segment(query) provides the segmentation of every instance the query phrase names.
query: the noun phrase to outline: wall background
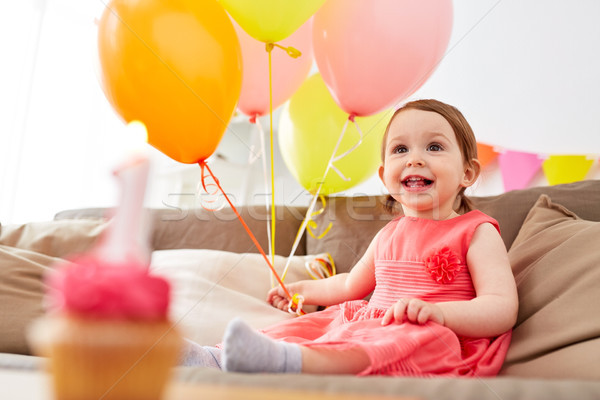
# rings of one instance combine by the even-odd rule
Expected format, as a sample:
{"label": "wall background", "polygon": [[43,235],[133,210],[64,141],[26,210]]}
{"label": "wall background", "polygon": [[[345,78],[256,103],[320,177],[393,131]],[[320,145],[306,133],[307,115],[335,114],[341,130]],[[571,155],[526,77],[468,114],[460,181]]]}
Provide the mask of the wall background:
{"label": "wall background", "polygon": [[[95,20],[104,8],[104,1],[50,0],[22,0],[0,6],[0,152],[0,223],[12,223],[49,219],[62,209],[113,205],[117,194],[109,171],[140,143],[126,132],[122,123],[107,103],[98,84],[95,48]],[[600,25],[596,23],[600,12],[600,2],[593,0],[529,0],[454,0],[455,18],[453,33],[446,56],[430,80],[410,98],[434,97],[458,106],[472,124],[479,141],[503,149],[536,153],[543,157],[556,154],[586,155],[595,160],[586,178],[600,179],[600,112]],[[238,204],[245,202],[262,203],[265,199],[261,160],[248,164],[248,147],[260,145],[256,127],[249,125],[243,115],[234,119],[220,146],[211,166]],[[148,202],[152,206],[172,207],[197,205],[196,188],[199,181],[199,167],[175,163],[156,151],[150,150],[154,163]],[[293,179],[277,154],[276,159],[276,202],[289,204],[307,204],[310,198]],[[472,193],[478,196],[503,192],[502,173],[494,161],[485,171]],[[384,189],[375,177],[342,194],[380,194]],[[541,170],[529,185],[546,185],[547,181]],[[261,123],[268,131],[268,118]]]}

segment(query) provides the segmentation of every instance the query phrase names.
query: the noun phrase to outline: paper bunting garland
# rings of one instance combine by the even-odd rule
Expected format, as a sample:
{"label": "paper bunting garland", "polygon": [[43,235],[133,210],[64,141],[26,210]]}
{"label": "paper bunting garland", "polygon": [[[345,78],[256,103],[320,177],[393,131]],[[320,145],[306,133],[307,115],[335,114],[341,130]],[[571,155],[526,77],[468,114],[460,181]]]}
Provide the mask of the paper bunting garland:
{"label": "paper bunting garland", "polygon": [[477,143],[478,158],[481,164],[481,168],[485,168],[498,157],[498,153],[493,146],[481,143]]}
{"label": "paper bunting garland", "polygon": [[520,189],[526,188],[537,173],[543,161],[537,154],[514,151],[504,151],[498,156],[500,168],[502,175],[505,191]]}
{"label": "paper bunting garland", "polygon": [[495,146],[477,142],[478,157],[483,169],[487,167],[497,158],[505,191],[527,188],[542,168],[549,185],[554,185],[573,182],[585,179],[596,160],[584,155],[547,155],[504,149],[499,149]]}
{"label": "paper bunting garland", "polygon": [[552,155],[543,162],[543,169],[546,177],[550,185],[554,185],[573,182],[581,180],[585,178],[594,161],[583,155]]}

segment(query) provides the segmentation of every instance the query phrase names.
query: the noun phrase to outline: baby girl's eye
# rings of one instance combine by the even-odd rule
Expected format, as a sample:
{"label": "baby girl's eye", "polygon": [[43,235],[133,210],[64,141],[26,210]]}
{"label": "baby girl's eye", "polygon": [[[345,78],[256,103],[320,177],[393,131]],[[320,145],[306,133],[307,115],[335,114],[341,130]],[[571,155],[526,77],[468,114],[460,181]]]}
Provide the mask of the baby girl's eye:
{"label": "baby girl's eye", "polygon": [[408,151],[407,147],[403,145],[398,145],[394,147],[392,151],[394,153],[403,153]]}
{"label": "baby girl's eye", "polygon": [[439,151],[443,150],[442,146],[440,144],[434,143],[432,144],[430,144],[427,148],[428,151]]}

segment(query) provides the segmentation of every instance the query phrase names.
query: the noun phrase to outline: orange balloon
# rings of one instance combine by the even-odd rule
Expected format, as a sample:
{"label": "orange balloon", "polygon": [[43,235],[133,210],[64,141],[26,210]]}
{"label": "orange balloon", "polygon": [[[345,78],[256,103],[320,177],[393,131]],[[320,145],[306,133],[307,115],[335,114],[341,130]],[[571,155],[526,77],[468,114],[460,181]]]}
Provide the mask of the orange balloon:
{"label": "orange balloon", "polygon": [[140,120],[147,126],[149,143],[170,157],[182,163],[196,163],[209,157],[217,147],[233,114],[240,95],[242,70],[241,53],[236,33],[226,11],[214,0],[113,0],[105,9],[99,22],[98,39],[102,86],[108,100],[125,121]]}

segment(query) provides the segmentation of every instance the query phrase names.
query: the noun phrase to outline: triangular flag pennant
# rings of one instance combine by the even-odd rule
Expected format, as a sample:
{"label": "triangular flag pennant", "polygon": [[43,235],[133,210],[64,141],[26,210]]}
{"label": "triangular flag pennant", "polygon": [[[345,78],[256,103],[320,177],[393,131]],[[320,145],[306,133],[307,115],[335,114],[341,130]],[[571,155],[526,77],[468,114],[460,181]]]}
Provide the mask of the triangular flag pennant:
{"label": "triangular flag pennant", "polygon": [[550,185],[554,185],[573,182],[583,180],[587,174],[593,163],[593,160],[589,159],[584,155],[552,155],[543,162],[543,169],[546,177]]}
{"label": "triangular flag pennant", "polygon": [[540,168],[543,160],[539,158],[537,154],[514,151],[506,151],[499,154],[498,158],[503,180],[505,191],[520,189],[526,188]]}
{"label": "triangular flag pennant", "polygon": [[495,151],[493,146],[477,142],[478,159],[481,164],[482,169],[484,168],[497,158],[498,152]]}

